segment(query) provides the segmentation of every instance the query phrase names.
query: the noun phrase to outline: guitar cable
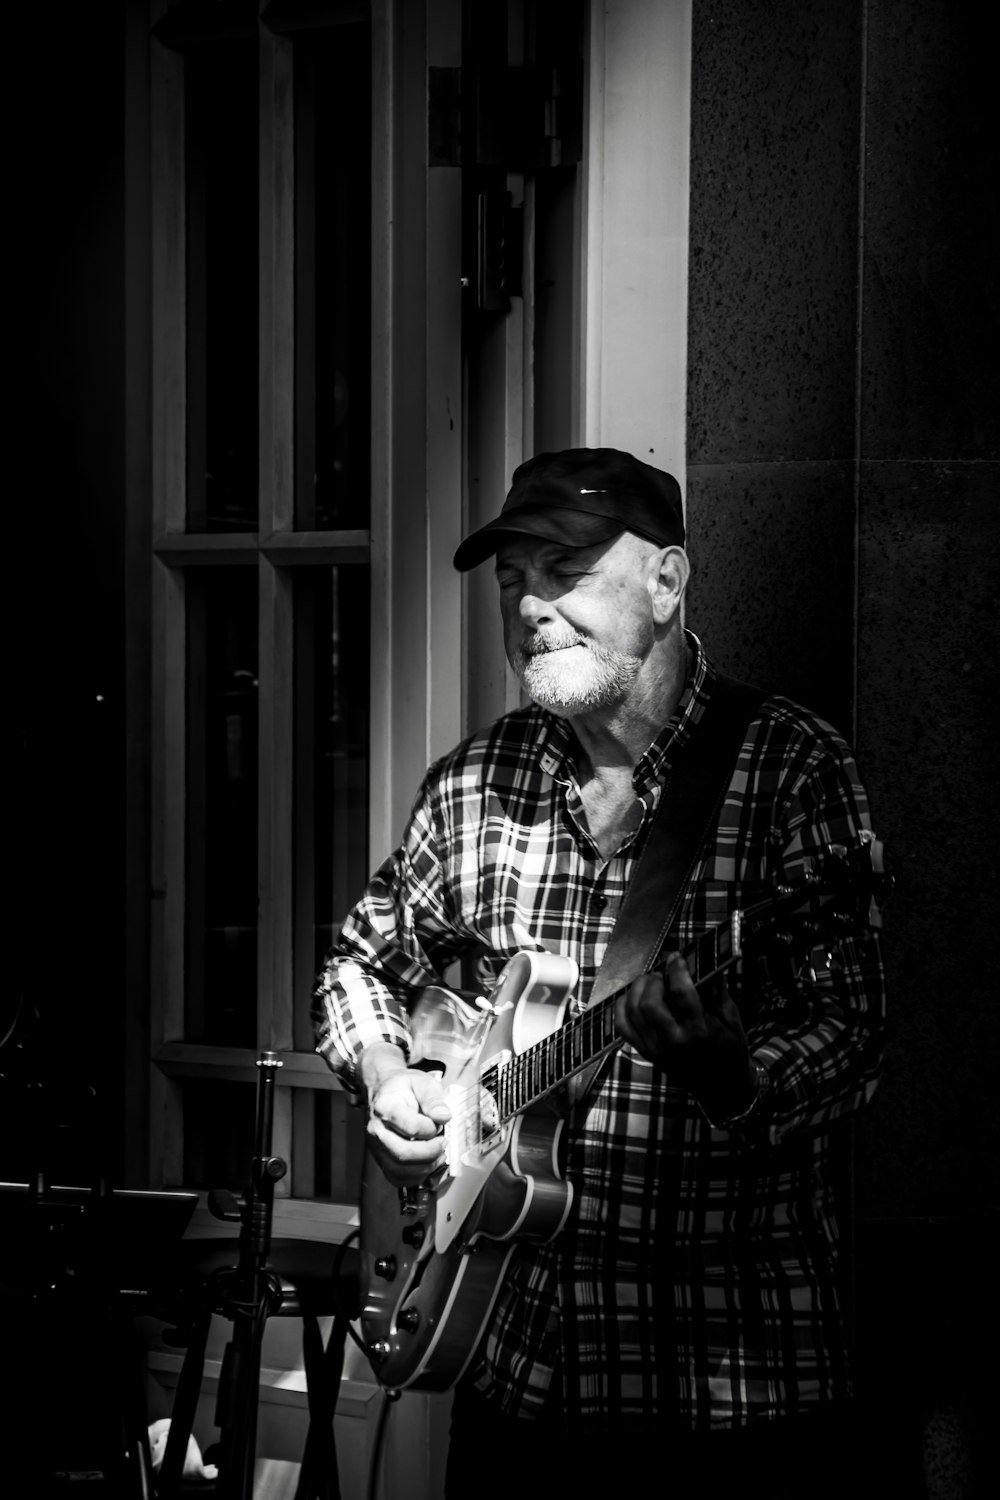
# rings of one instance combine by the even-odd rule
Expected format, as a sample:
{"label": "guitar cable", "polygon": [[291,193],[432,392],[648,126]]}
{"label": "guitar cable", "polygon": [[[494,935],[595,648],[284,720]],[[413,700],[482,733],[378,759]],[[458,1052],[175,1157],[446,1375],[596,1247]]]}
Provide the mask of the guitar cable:
{"label": "guitar cable", "polygon": [[[360,1238],[360,1228],[353,1228],[338,1245],[335,1252],[332,1267],[332,1276],[335,1286],[339,1291],[344,1258],[347,1250],[351,1244]],[[352,1321],[347,1322],[347,1332],[361,1352],[367,1356],[365,1344],[354,1328]]]}

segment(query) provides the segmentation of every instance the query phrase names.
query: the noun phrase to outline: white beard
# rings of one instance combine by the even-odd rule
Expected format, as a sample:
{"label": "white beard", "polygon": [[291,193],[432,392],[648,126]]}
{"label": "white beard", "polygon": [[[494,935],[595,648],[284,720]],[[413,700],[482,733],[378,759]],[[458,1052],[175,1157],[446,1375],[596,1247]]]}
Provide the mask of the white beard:
{"label": "white beard", "polygon": [[620,701],[635,680],[641,666],[641,658],[601,646],[574,635],[546,637],[541,648],[528,652],[516,647],[511,656],[512,665],[527,692],[535,702],[560,716],[567,716],[612,706]]}

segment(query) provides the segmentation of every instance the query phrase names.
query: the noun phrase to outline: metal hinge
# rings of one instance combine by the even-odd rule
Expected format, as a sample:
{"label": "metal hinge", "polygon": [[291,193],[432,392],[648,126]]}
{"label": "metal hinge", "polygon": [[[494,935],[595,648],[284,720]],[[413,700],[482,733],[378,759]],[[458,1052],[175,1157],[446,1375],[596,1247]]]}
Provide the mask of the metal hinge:
{"label": "metal hinge", "polygon": [[513,206],[511,192],[497,188],[480,191],[477,202],[477,306],[483,311],[504,312],[510,310],[510,297],[522,295],[522,272],[523,206]]}

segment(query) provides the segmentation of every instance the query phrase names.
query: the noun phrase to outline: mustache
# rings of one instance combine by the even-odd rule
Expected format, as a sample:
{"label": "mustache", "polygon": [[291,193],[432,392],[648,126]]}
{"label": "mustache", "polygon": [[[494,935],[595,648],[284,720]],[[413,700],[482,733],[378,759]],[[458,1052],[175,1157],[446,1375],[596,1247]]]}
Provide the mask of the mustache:
{"label": "mustache", "polygon": [[522,658],[528,659],[575,646],[587,646],[586,639],[571,630],[557,632],[551,632],[544,636],[534,635],[524,642],[518,649],[518,653]]}

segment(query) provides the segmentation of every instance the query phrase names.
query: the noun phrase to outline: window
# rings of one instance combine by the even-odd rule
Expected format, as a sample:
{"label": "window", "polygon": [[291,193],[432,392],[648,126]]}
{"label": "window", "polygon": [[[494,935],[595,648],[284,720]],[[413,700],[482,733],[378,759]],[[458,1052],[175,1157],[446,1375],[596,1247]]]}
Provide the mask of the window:
{"label": "window", "polygon": [[314,1051],[308,1009],[311,982],[338,924],[367,876],[370,700],[371,36],[365,6],[309,6],[307,16],[288,3],[196,5],[181,0],[157,11],[152,34],[153,703],[152,1160],[164,1185],[241,1186],[252,1156],[257,1054],[271,1048],[280,1055],[273,1149],[291,1164],[279,1194],[350,1202],[357,1194],[362,1124]]}
{"label": "window", "polygon": [[[135,1021],[128,1057],[150,1061],[150,1162],[163,1185],[241,1185],[247,1178],[259,1050],[280,1053],[273,1150],[291,1165],[281,1195],[354,1201],[360,1165],[362,1123],[313,1049],[307,1000],[324,950],[371,868],[394,844],[427,764],[519,698],[499,641],[490,577],[458,577],[451,560],[462,531],[492,517],[514,466],[539,445],[574,442],[577,369],[583,11],[577,0],[523,8],[507,26],[503,5],[433,4],[418,13],[404,0],[151,0],[148,94],[148,143],[134,140],[132,236],[150,249],[148,312],[136,287],[130,365],[150,386],[149,412],[134,392],[128,556],[134,612],[151,637],[130,647],[135,701],[151,664],[148,726],[135,708],[136,742],[149,747],[149,809],[142,772],[131,777],[131,828],[149,828],[148,852],[131,836],[132,885],[151,885],[148,961],[138,933],[129,970],[135,994],[150,975],[149,1039]],[[481,279],[496,248],[513,250],[510,284],[497,302]]]}

